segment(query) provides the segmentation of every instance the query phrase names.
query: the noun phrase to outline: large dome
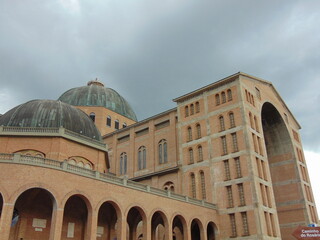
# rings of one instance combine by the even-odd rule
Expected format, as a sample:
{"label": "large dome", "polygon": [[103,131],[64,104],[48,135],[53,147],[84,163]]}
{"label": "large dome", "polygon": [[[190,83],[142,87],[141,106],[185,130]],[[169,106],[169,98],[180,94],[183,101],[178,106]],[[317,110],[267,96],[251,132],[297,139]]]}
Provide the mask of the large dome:
{"label": "large dome", "polygon": [[127,101],[114,90],[110,88],[106,88],[103,84],[97,81],[90,81],[87,86],[79,87],[71,89],[62,94],[58,100],[69,104],[75,106],[102,106],[122,115],[135,121],[137,121],[136,115]]}
{"label": "large dome", "polygon": [[38,127],[51,128],[62,127],[69,130],[93,139],[97,140],[101,140],[101,135],[99,131],[96,127],[92,120],[82,111],[72,106],[67,104],[60,101],[48,100],[32,100],[16,107],[10,110],[6,113],[0,117],[0,126],[25,127]]}

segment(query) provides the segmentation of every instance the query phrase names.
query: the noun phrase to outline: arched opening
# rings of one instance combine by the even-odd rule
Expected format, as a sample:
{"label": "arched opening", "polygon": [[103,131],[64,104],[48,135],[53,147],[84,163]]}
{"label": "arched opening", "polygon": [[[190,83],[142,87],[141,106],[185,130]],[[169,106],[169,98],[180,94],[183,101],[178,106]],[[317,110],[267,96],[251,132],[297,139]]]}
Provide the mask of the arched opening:
{"label": "arched opening", "polygon": [[151,224],[151,239],[154,240],[159,240],[168,239],[168,236],[166,236],[166,229],[168,229],[168,225],[167,220],[164,214],[163,213],[158,211],[159,212],[154,213],[152,217]]}
{"label": "arched opening", "polygon": [[132,207],[128,213],[127,218],[128,229],[127,227],[127,240],[130,240],[143,239],[143,236],[146,231],[145,232],[146,223],[145,225],[146,218],[144,213],[142,209],[138,207]]}
{"label": "arched opening", "polygon": [[[300,183],[297,179],[299,179],[293,146],[291,138],[285,123],[282,117],[276,108],[270,103],[264,103],[262,107],[261,117],[264,137],[267,152],[268,164],[257,158],[256,160],[261,163],[262,172],[266,181],[270,181],[267,166],[269,166],[270,174],[272,181],[272,185],[276,207],[271,199],[268,204],[268,195],[264,205],[277,209],[278,218],[282,237],[285,238],[289,236],[296,226],[302,222],[308,223],[307,220],[307,215],[304,204],[303,206],[304,199]],[[273,218],[273,214],[265,211],[265,220],[268,227],[268,235],[273,236],[277,235],[277,232]],[[269,186],[262,186],[267,189]],[[296,204],[291,204],[295,202]]]}
{"label": "arched opening", "polygon": [[65,205],[64,210],[63,224],[62,229],[61,240],[67,240],[71,238],[73,239],[80,240],[84,240],[85,238],[85,234],[87,225],[88,209],[86,204],[81,195],[72,195],[67,201]]}
{"label": "arched opening", "polygon": [[183,236],[187,236],[186,229],[186,223],[183,217],[179,215],[178,215],[176,216],[175,216],[172,223],[173,239],[174,240],[182,240],[186,237]]}
{"label": "arched opening", "polygon": [[94,112],[91,112],[89,115],[89,116],[93,122],[95,122],[95,118],[96,116]]}
{"label": "arched opening", "polygon": [[199,220],[195,219],[194,219],[191,224],[191,239],[194,240],[199,240],[203,239],[201,237],[202,233],[201,228],[199,225],[200,224]]}
{"label": "arched opening", "polygon": [[207,226],[207,240],[215,240],[216,238],[217,229],[216,225],[212,222],[209,222]]}
{"label": "arched opening", "polygon": [[55,202],[54,198],[51,193],[44,189],[38,188],[32,188],[22,193],[18,198],[15,203],[11,226],[10,233],[10,239],[49,239],[50,235],[50,230],[53,208],[55,206]]}
{"label": "arched opening", "polygon": [[101,206],[99,210],[98,216],[97,237],[102,239],[109,240],[120,239],[118,232],[119,231],[117,221],[118,223],[118,216],[120,215],[119,210],[119,208],[112,203],[110,202],[104,202]]}

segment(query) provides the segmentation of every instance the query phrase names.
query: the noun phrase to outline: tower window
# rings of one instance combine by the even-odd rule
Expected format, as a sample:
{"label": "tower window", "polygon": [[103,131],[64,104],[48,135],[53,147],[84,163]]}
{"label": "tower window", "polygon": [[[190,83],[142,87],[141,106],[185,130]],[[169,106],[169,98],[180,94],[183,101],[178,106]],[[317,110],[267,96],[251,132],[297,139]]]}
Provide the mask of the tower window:
{"label": "tower window", "polygon": [[190,106],[190,114],[193,115],[194,113],[194,105],[192,103]]}
{"label": "tower window", "polygon": [[202,147],[200,144],[198,147],[198,160],[199,162],[203,161],[203,152]]}
{"label": "tower window", "polygon": [[235,123],[234,114],[235,113],[231,112],[229,113],[230,127],[231,128],[235,127]]}
{"label": "tower window", "polygon": [[227,92],[228,101],[232,101],[232,93],[231,89],[228,89]]}
{"label": "tower window", "polygon": [[216,94],[215,97],[216,105],[220,105],[220,98],[219,94]]}
{"label": "tower window", "polygon": [[193,164],[194,162],[193,149],[191,148],[190,147],[188,151],[189,153],[189,164]]}
{"label": "tower window", "polygon": [[201,138],[201,128],[200,124],[198,124],[196,125],[197,133],[197,137],[198,139]]}
{"label": "tower window", "polygon": [[226,96],[225,92],[223,92],[221,93],[222,103],[225,103],[226,101]]}
{"label": "tower window", "polygon": [[188,141],[192,141],[192,128],[190,127],[188,127]]}
{"label": "tower window", "polygon": [[225,117],[221,116],[219,118],[220,127],[220,131],[224,131],[225,129],[224,118]]}
{"label": "tower window", "polygon": [[196,109],[196,113],[199,113],[200,111],[200,106],[199,102],[196,102],[195,105]]}
{"label": "tower window", "polygon": [[203,171],[200,171],[200,180],[201,184],[202,198],[204,200],[206,199],[206,195],[205,180],[205,176]]}
{"label": "tower window", "polygon": [[191,177],[191,196],[194,198],[196,198],[196,190],[195,179],[195,175],[192,173],[190,177]]}
{"label": "tower window", "polygon": [[189,115],[189,107],[187,105],[185,108],[185,117],[188,117]]}
{"label": "tower window", "polygon": [[123,128],[126,128],[127,126],[127,124],[125,123],[123,123]]}

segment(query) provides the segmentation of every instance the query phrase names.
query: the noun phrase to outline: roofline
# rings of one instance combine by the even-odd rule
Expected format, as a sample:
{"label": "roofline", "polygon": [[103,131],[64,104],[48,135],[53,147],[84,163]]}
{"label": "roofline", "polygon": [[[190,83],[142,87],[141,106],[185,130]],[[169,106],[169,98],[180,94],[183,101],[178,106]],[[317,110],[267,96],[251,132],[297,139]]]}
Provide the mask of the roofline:
{"label": "roofline", "polygon": [[131,128],[136,127],[145,123],[151,120],[162,116],[167,114],[171,112],[177,111],[177,107],[175,107],[173,108],[168,110],[155,115],[140,121],[126,127],[112,132],[104,135],[103,134],[102,139],[103,139],[110,136],[126,131]]}
{"label": "roofline", "polygon": [[268,85],[272,88],[275,93],[277,97],[281,102],[286,109],[289,113],[294,121],[297,125],[300,130],[301,128],[301,126],[292,113],[285,102],[282,98],[279,93],[274,86],[273,83],[257,77],[244,73],[239,74],[241,75],[250,78],[254,80],[256,80]]}
{"label": "roofline", "polygon": [[243,73],[240,72],[238,72],[229,76],[219,80],[215,82],[198,89],[195,90],[189,93],[183,95],[172,100],[175,102],[179,102],[184,101],[184,100],[200,93],[207,90],[219,87],[225,84],[233,81],[239,76]]}

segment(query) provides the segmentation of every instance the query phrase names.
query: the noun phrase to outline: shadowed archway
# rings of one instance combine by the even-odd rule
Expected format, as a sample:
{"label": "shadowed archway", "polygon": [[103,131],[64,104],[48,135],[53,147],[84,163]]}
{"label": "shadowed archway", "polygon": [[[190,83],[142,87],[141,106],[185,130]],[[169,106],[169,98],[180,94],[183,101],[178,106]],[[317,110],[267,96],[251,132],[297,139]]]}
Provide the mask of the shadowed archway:
{"label": "shadowed archway", "polygon": [[[293,140],[290,135],[288,128],[290,128],[290,123],[286,118],[287,124],[279,112],[272,103],[267,102],[263,104],[261,114],[262,124],[268,162],[266,163],[258,158],[257,160],[261,165],[263,178],[269,183],[272,178],[272,189],[270,189],[270,196],[267,190],[266,193],[266,200],[265,200],[267,207],[276,208],[277,210],[278,219],[269,212],[265,212],[265,220],[267,223],[267,231],[269,236],[278,236],[277,230],[275,228],[275,221],[279,221],[282,238],[286,239],[290,234],[297,225],[303,223],[307,224],[305,205],[303,193],[298,169],[298,165],[293,145]],[[269,186],[267,185],[262,187],[268,190]],[[274,201],[272,197],[272,191],[274,195]]]}
{"label": "shadowed archway", "polygon": [[51,224],[52,214],[53,210],[56,205],[55,199],[50,192],[44,189],[40,188],[32,188],[23,192],[17,199],[15,203],[12,222],[10,232],[10,239],[49,239],[50,235]]}

